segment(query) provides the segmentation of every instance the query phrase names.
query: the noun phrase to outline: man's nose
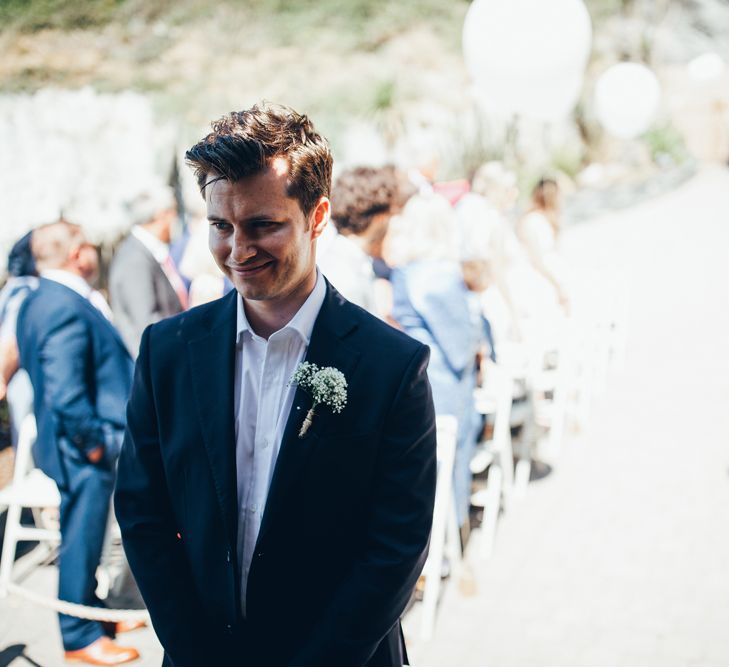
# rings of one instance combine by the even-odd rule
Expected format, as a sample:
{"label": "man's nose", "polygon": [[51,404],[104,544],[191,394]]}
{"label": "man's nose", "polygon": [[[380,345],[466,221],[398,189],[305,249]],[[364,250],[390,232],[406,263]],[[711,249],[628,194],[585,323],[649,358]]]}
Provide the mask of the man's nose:
{"label": "man's nose", "polygon": [[242,232],[236,232],[233,242],[233,247],[231,253],[232,260],[237,264],[242,264],[254,257],[257,253],[257,249],[248,236]]}

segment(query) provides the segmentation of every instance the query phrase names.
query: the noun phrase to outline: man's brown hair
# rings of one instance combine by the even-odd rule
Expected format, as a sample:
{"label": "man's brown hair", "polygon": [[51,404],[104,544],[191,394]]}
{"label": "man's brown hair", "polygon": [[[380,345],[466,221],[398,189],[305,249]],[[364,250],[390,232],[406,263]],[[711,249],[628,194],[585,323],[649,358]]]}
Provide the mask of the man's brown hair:
{"label": "man's brown hair", "polygon": [[398,183],[396,169],[392,166],[377,167],[358,167],[345,171],[338,177],[333,190],[332,203],[332,220],[339,231],[356,235],[364,234],[370,226],[375,215],[392,211],[398,205]]}
{"label": "man's brown hair", "polygon": [[232,182],[262,172],[275,158],[285,158],[289,164],[288,195],[298,200],[303,213],[309,214],[322,196],[329,197],[331,188],[332,156],[327,140],[317,132],[309,118],[286,106],[263,103],[244,111],[230,113],[212,123],[212,132],[186,152],[186,161],[193,169],[203,196],[208,177],[212,175]]}

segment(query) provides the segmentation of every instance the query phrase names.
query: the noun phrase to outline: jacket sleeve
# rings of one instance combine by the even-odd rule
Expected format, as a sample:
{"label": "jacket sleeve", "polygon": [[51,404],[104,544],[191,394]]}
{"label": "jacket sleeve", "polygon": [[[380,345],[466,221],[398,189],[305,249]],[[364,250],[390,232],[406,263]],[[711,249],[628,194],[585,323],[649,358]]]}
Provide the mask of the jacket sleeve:
{"label": "jacket sleeve", "polygon": [[385,423],[373,484],[371,505],[362,552],[302,651],[291,662],[289,667],[336,664],[356,666],[366,664],[404,611],[426,559],[435,496],[436,458],[435,416],[426,370],[429,354],[428,348],[423,346],[412,357]]}
{"label": "jacket sleeve", "polygon": [[98,446],[107,444],[108,428],[97,415],[92,398],[89,394],[91,384],[90,379],[94,362],[91,334],[87,323],[72,309],[67,309],[57,320],[42,341],[39,358],[43,369],[45,398],[57,422],[58,435],[67,437],[72,444],[85,453]]}
{"label": "jacket sleeve", "polygon": [[192,573],[181,542],[171,504],[161,453],[156,412],[149,370],[149,328],[143,333],[127,415],[127,427],[118,466],[118,474],[114,502],[116,516],[121,530],[125,552],[130,566],[148,609],[157,635],[165,649],[168,659],[166,663],[179,667],[198,667],[204,664],[225,664],[216,660],[215,650],[219,633],[207,627],[201,604],[191,587]]}

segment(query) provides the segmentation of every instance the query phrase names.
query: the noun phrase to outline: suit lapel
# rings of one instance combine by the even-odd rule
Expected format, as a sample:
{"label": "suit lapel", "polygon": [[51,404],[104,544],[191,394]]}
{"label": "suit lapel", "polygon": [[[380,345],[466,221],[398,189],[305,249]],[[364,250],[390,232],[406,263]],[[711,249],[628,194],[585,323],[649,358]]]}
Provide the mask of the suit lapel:
{"label": "suit lapel", "polygon": [[[286,424],[269,491],[258,539],[260,544],[279,510],[284,505],[289,489],[301,471],[312,450],[316,437],[330,420],[338,418],[326,405],[318,408],[310,429],[302,439],[298,437],[299,430],[312,401],[308,393],[297,387],[291,409]],[[340,370],[349,382],[359,359],[359,353],[347,346],[343,339],[357,326],[346,310],[351,307],[327,281],[327,294],[316,320],[305,359],[320,366],[331,366]]]}
{"label": "suit lapel", "polygon": [[237,533],[237,493],[234,420],[235,416],[234,401],[236,313],[237,294],[234,289],[229,295],[221,300],[217,309],[211,318],[210,327],[206,334],[189,342],[188,350],[193,388],[201,427],[219,502],[230,544],[235,546]]}

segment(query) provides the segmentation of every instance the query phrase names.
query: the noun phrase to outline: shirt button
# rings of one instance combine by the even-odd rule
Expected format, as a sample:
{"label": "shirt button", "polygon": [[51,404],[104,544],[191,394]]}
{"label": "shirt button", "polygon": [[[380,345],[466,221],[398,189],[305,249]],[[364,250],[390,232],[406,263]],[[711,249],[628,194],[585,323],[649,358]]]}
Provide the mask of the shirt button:
{"label": "shirt button", "polygon": [[257,504],[256,506],[255,504],[250,506],[250,510],[253,514],[254,513],[257,511]]}
{"label": "shirt button", "polygon": [[267,438],[262,441],[262,446],[264,449],[268,447],[269,445],[269,441]]}

